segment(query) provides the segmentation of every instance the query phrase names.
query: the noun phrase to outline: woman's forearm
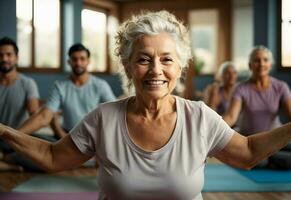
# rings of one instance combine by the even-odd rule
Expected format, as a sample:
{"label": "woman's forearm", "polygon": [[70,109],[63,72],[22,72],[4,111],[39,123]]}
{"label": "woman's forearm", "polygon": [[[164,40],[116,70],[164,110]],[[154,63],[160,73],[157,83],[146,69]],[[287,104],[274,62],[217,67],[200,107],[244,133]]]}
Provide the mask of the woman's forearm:
{"label": "woman's forearm", "polygon": [[0,138],[2,139],[8,144],[17,152],[31,160],[46,171],[51,171],[53,167],[52,164],[52,156],[51,149],[52,145],[48,142],[32,136],[27,135],[9,127],[0,124]]}
{"label": "woman's forearm", "polygon": [[270,131],[252,135],[248,137],[249,145],[249,147],[252,153],[253,157],[253,165],[254,165],[261,160],[273,154],[282,148],[287,145],[287,143],[291,141],[291,122],[289,122],[281,127],[274,129]]}

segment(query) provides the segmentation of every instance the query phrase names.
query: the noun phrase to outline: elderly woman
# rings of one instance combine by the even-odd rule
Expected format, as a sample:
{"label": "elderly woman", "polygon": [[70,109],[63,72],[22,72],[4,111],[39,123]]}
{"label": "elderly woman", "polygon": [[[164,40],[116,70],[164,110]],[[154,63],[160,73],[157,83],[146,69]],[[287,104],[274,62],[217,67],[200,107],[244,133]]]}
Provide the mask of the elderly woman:
{"label": "elderly woman", "polygon": [[59,171],[78,166],[93,156],[96,156],[100,167],[99,175],[100,199],[134,199],[151,200],[174,199],[202,199],[201,192],[203,185],[205,160],[209,156],[213,156],[232,166],[249,169],[262,159],[284,146],[291,138],[291,123],[275,130],[247,137],[238,134],[227,125],[218,114],[201,102],[194,102],[171,95],[177,80],[191,55],[186,28],[171,14],[165,11],[151,12],[132,17],[123,24],[117,37],[117,52],[123,65],[129,86],[133,85],[137,95],[117,101],[106,103],[98,107],[89,114],[72,130],[70,134],[53,144],[21,133],[2,125],[0,132],[1,137],[19,152],[28,157],[48,171]]}
{"label": "elderly woman", "polygon": [[[239,84],[234,93],[230,108],[224,116],[224,120],[230,125],[234,125],[240,113],[240,121],[238,124],[239,132],[245,135],[251,135],[256,133],[270,130],[281,126],[278,114],[281,105],[282,105],[291,121],[291,93],[287,84],[284,82],[274,78],[269,75],[273,60],[271,51],[263,46],[256,46],[251,52],[249,58],[249,67],[252,73],[250,79]],[[291,169],[291,144],[288,144],[284,149],[258,165],[258,167],[263,167],[269,164],[273,167]]]}
{"label": "elderly woman", "polygon": [[206,88],[204,98],[204,102],[211,108],[216,111],[219,115],[224,115],[227,110],[229,106],[233,92],[235,86],[237,81],[237,72],[234,64],[228,61],[223,63],[222,63],[218,70],[217,77],[216,76],[217,81]]}

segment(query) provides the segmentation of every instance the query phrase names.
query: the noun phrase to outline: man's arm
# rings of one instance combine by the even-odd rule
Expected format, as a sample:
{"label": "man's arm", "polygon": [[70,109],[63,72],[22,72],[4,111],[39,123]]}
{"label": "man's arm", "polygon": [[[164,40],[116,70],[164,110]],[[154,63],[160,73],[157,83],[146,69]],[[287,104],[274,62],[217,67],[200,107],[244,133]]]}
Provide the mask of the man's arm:
{"label": "man's arm", "polygon": [[31,116],[36,113],[37,113],[38,109],[39,111],[40,105],[39,99],[35,98],[31,98],[33,99],[29,99],[26,104],[26,108],[30,116]]}
{"label": "man's arm", "polygon": [[45,107],[44,106],[41,110],[33,115],[27,120],[24,123],[18,130],[23,133],[30,134],[49,124],[50,123],[52,119],[54,114],[53,111]]}

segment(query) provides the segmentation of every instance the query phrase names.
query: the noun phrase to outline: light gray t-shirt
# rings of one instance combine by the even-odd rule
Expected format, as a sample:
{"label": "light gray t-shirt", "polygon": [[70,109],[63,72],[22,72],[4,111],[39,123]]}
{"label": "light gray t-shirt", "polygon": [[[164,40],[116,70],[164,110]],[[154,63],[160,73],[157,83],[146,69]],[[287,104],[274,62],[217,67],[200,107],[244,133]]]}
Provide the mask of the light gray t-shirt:
{"label": "light gray t-shirt", "polygon": [[107,82],[103,80],[90,75],[89,80],[83,85],[79,87],[74,84],[69,78],[64,78],[66,79],[56,81],[51,89],[50,94],[48,98],[45,106],[55,112],[62,110],[63,118],[63,127],[66,131],[70,131],[82,118],[100,104],[100,103],[110,101],[116,99],[110,87]]}
{"label": "light gray t-shirt", "polygon": [[179,199],[183,200],[198,199],[202,199],[201,191],[204,183],[204,171],[205,161],[208,156],[214,155],[222,149],[228,143],[234,132],[222,119],[218,114],[209,108],[202,102],[189,101],[176,96],[177,119],[175,129],[168,143],[160,149],[152,152],[145,151],[138,147],[129,137],[128,132],[126,118],[127,103],[128,99],[103,104],[86,116],[71,132],[71,136],[74,142],[81,152],[91,156],[96,155],[100,168],[98,177],[100,189],[100,199],[120,199],[129,200],[133,199],[146,200]]}
{"label": "light gray t-shirt", "polygon": [[0,122],[4,124],[12,127],[17,128],[22,125],[22,123],[28,119],[29,115],[27,111],[27,101],[34,98],[39,99],[39,94],[38,90],[37,85],[34,80],[26,76],[19,74],[19,78],[11,85],[7,86],[0,85]]}

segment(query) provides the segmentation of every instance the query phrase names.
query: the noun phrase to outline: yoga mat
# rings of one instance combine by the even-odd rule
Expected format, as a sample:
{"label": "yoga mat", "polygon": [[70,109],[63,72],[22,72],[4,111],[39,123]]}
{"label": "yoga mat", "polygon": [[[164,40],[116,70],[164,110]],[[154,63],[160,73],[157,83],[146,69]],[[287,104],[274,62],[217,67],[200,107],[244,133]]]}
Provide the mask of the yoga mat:
{"label": "yoga mat", "polygon": [[0,193],[0,199],[3,200],[97,200],[98,198],[98,193],[96,192],[92,192],[72,193],[32,193],[28,192],[24,193],[17,193],[10,192],[6,193]]}
{"label": "yoga mat", "polygon": [[14,188],[12,191],[15,192],[86,192],[97,191],[97,180],[96,176],[84,176],[80,177],[58,176],[52,176],[42,175],[40,176],[36,176],[31,179],[27,181],[22,183]]}
{"label": "yoga mat", "polygon": [[[226,165],[220,164],[207,164],[205,170],[205,182],[203,190],[205,192],[291,192],[291,183],[259,183],[252,180],[246,177],[239,171]],[[98,186],[96,177],[78,177],[56,176],[37,176],[19,185],[11,191],[18,192],[77,192],[86,192],[97,191]]]}
{"label": "yoga mat", "polygon": [[238,172],[242,175],[258,183],[291,183],[291,170],[282,171],[282,170],[261,169],[243,170],[237,169]]}
{"label": "yoga mat", "polygon": [[291,183],[258,183],[244,176],[237,170],[226,165],[222,164],[207,164],[205,170],[205,182],[203,190],[205,192],[291,192]]}

